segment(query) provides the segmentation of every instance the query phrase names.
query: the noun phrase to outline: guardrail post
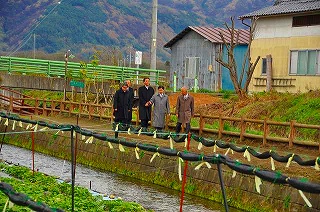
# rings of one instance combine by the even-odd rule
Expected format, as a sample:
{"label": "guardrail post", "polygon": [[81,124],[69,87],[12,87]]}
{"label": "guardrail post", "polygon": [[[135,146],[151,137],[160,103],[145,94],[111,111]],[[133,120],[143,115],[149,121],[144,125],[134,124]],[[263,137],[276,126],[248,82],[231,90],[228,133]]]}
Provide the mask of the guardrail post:
{"label": "guardrail post", "polygon": [[48,62],[48,67],[47,72],[47,76],[50,77],[50,72],[51,66],[50,68],[51,65],[49,60]]}
{"label": "guardrail post", "polygon": [[267,121],[267,119],[264,119],[264,125],[263,140],[263,146],[265,146],[267,142],[267,137],[269,133],[269,127]]}
{"label": "guardrail post", "polygon": [[156,85],[159,85],[159,72],[160,71],[156,70]]}
{"label": "guardrail post", "polygon": [[223,122],[222,115],[220,112],[219,117],[219,123],[218,138],[221,139],[222,138],[223,126]]}
{"label": "guardrail post", "polygon": [[290,123],[290,128],[289,143],[289,148],[292,148],[293,147],[293,143],[295,136],[296,132],[295,125],[296,121],[295,120],[291,120]]}
{"label": "guardrail post", "polygon": [[39,101],[37,97],[35,100],[35,115],[38,115],[38,113]]}
{"label": "guardrail post", "polygon": [[11,74],[12,60],[13,59],[9,58],[9,62],[8,73]]}

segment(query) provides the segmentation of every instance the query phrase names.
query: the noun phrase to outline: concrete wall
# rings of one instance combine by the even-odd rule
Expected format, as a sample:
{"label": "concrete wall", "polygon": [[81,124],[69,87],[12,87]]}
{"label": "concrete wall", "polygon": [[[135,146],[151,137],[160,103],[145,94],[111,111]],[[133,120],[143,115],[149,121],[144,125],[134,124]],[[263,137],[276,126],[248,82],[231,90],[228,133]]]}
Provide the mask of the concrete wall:
{"label": "concrete wall", "polygon": [[[1,82],[1,86],[9,87],[12,88],[33,89],[44,90],[59,91],[63,91],[64,89],[65,83],[65,79],[64,78],[52,77],[32,76],[26,75],[20,75],[4,73],[2,73],[4,72],[0,73]],[[106,83],[98,83],[97,86],[98,89],[102,88],[104,89],[106,94],[112,94],[116,91],[109,85],[112,83],[108,82],[104,82]],[[72,91],[72,87],[70,85],[69,86],[70,82],[68,79],[66,90],[70,92]],[[92,83],[90,86],[90,90],[92,93],[96,93],[96,89],[94,87]],[[74,87],[75,91],[79,92],[83,91],[83,89],[76,87]],[[118,85],[118,81],[114,84]]]}
{"label": "concrete wall", "polygon": [[[110,149],[107,143],[94,139],[93,144],[87,144],[83,141],[78,141],[77,158],[77,162],[101,169],[114,172],[174,189],[181,189],[181,183],[178,179],[178,168],[177,157],[171,157],[165,156],[157,157],[150,163],[153,153],[145,151],[140,151],[140,160],[136,159],[134,149],[125,147],[126,152],[120,152],[117,144],[112,144],[114,148]],[[255,191],[255,185],[254,176],[244,175],[239,173],[232,179],[232,170],[222,164],[223,172],[223,176],[229,205],[236,206],[251,211],[292,211],[320,211],[320,195],[305,193],[306,197],[311,201],[313,208],[307,208],[297,189],[284,185],[278,185],[263,181],[261,187],[261,195]],[[216,165],[209,169],[204,166],[198,170],[193,170],[199,163],[190,162],[187,173],[188,177],[186,188],[186,192],[206,198],[208,202],[214,200],[222,203],[222,197]],[[70,133],[64,133],[64,136],[54,136],[54,132],[45,132],[41,133],[35,133],[35,150],[58,157],[66,159],[70,159]],[[17,134],[13,135],[6,135],[6,141],[16,145],[31,149],[31,141],[30,134],[20,135]],[[4,131],[5,126],[1,123],[0,131]],[[11,130],[10,122],[7,129]]]}

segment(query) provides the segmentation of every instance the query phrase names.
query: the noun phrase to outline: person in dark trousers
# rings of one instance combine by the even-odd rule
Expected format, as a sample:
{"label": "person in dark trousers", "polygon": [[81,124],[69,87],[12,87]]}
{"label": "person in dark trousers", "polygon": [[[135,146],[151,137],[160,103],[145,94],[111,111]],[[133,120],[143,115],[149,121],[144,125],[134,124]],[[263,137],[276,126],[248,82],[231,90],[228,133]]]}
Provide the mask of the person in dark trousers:
{"label": "person in dark trousers", "polygon": [[115,117],[114,121],[117,123],[127,124],[128,120],[128,115],[132,107],[132,105],[131,107],[132,101],[130,101],[130,95],[128,89],[128,85],[127,83],[123,83],[120,89],[115,92],[113,103],[113,113]]}
{"label": "person in dark trousers", "polygon": [[164,128],[165,124],[165,120],[166,114],[169,114],[170,112],[169,100],[168,95],[167,96],[164,92],[164,86],[158,86],[158,94],[154,94],[148,103],[145,104],[153,105],[153,120],[152,125],[158,131],[162,131]]}
{"label": "person in dark trousers", "polygon": [[150,86],[150,78],[144,78],[143,81],[144,85],[140,87],[139,87],[138,91],[139,101],[139,118],[141,121],[141,126],[143,130],[146,130],[148,127],[148,121],[152,120],[151,119],[151,105],[146,104],[151,98],[152,97],[154,93],[154,89]]}
{"label": "person in dark trousers", "polygon": [[184,124],[186,125],[185,129],[185,133],[189,133],[190,129],[190,123],[191,119],[194,115],[194,99],[193,97],[189,95],[187,87],[182,87],[181,90],[181,95],[179,95],[177,99],[176,110],[176,115],[178,119],[176,127],[176,133],[180,133],[182,124]]}
{"label": "person in dark trousers", "polygon": [[129,108],[127,123],[127,124],[131,125],[132,123],[132,110],[134,98],[134,91],[131,85],[131,80],[126,80],[125,82],[127,83],[128,87],[129,97],[131,108]]}

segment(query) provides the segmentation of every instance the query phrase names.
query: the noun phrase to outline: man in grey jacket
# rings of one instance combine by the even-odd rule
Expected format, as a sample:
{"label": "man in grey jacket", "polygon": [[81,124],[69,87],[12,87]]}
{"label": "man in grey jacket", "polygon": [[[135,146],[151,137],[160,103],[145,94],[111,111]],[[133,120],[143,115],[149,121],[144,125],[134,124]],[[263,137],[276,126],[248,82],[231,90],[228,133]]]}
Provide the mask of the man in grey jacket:
{"label": "man in grey jacket", "polygon": [[181,88],[181,95],[179,95],[177,99],[176,110],[176,115],[178,119],[176,127],[176,133],[180,133],[182,124],[185,124],[185,132],[188,133],[189,133],[190,129],[190,125],[191,119],[194,115],[194,99],[188,92],[187,86],[186,88],[185,86]]}

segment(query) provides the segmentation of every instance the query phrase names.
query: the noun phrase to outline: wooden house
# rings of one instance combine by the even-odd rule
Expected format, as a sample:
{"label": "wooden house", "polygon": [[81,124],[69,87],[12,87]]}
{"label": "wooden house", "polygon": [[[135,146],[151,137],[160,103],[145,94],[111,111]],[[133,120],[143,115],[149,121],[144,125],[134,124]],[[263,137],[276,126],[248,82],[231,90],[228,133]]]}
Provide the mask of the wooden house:
{"label": "wooden house", "polygon": [[[234,90],[232,82],[230,78],[229,71],[217,62],[216,59],[221,52],[226,59],[226,49],[220,35],[221,32],[226,42],[230,42],[230,34],[227,29],[219,28],[205,27],[189,26],[164,45],[165,48],[171,48],[170,75],[171,86],[173,86],[173,79],[175,74],[177,78],[176,83],[177,88],[184,86],[186,86],[191,89],[196,85],[200,89],[204,89],[213,91],[226,90]],[[234,51],[237,65],[241,68],[244,58],[246,52],[248,47],[249,33],[247,30],[239,29],[239,37],[238,41],[239,45],[238,44]]]}
{"label": "wooden house", "polygon": [[262,58],[259,62],[255,70],[249,87],[249,91],[256,92],[274,90],[281,92],[305,92],[312,90],[320,89],[320,0],[276,0],[273,6],[267,7],[239,17],[243,21],[247,23],[257,17],[256,28],[250,50],[253,59],[259,56]]}

